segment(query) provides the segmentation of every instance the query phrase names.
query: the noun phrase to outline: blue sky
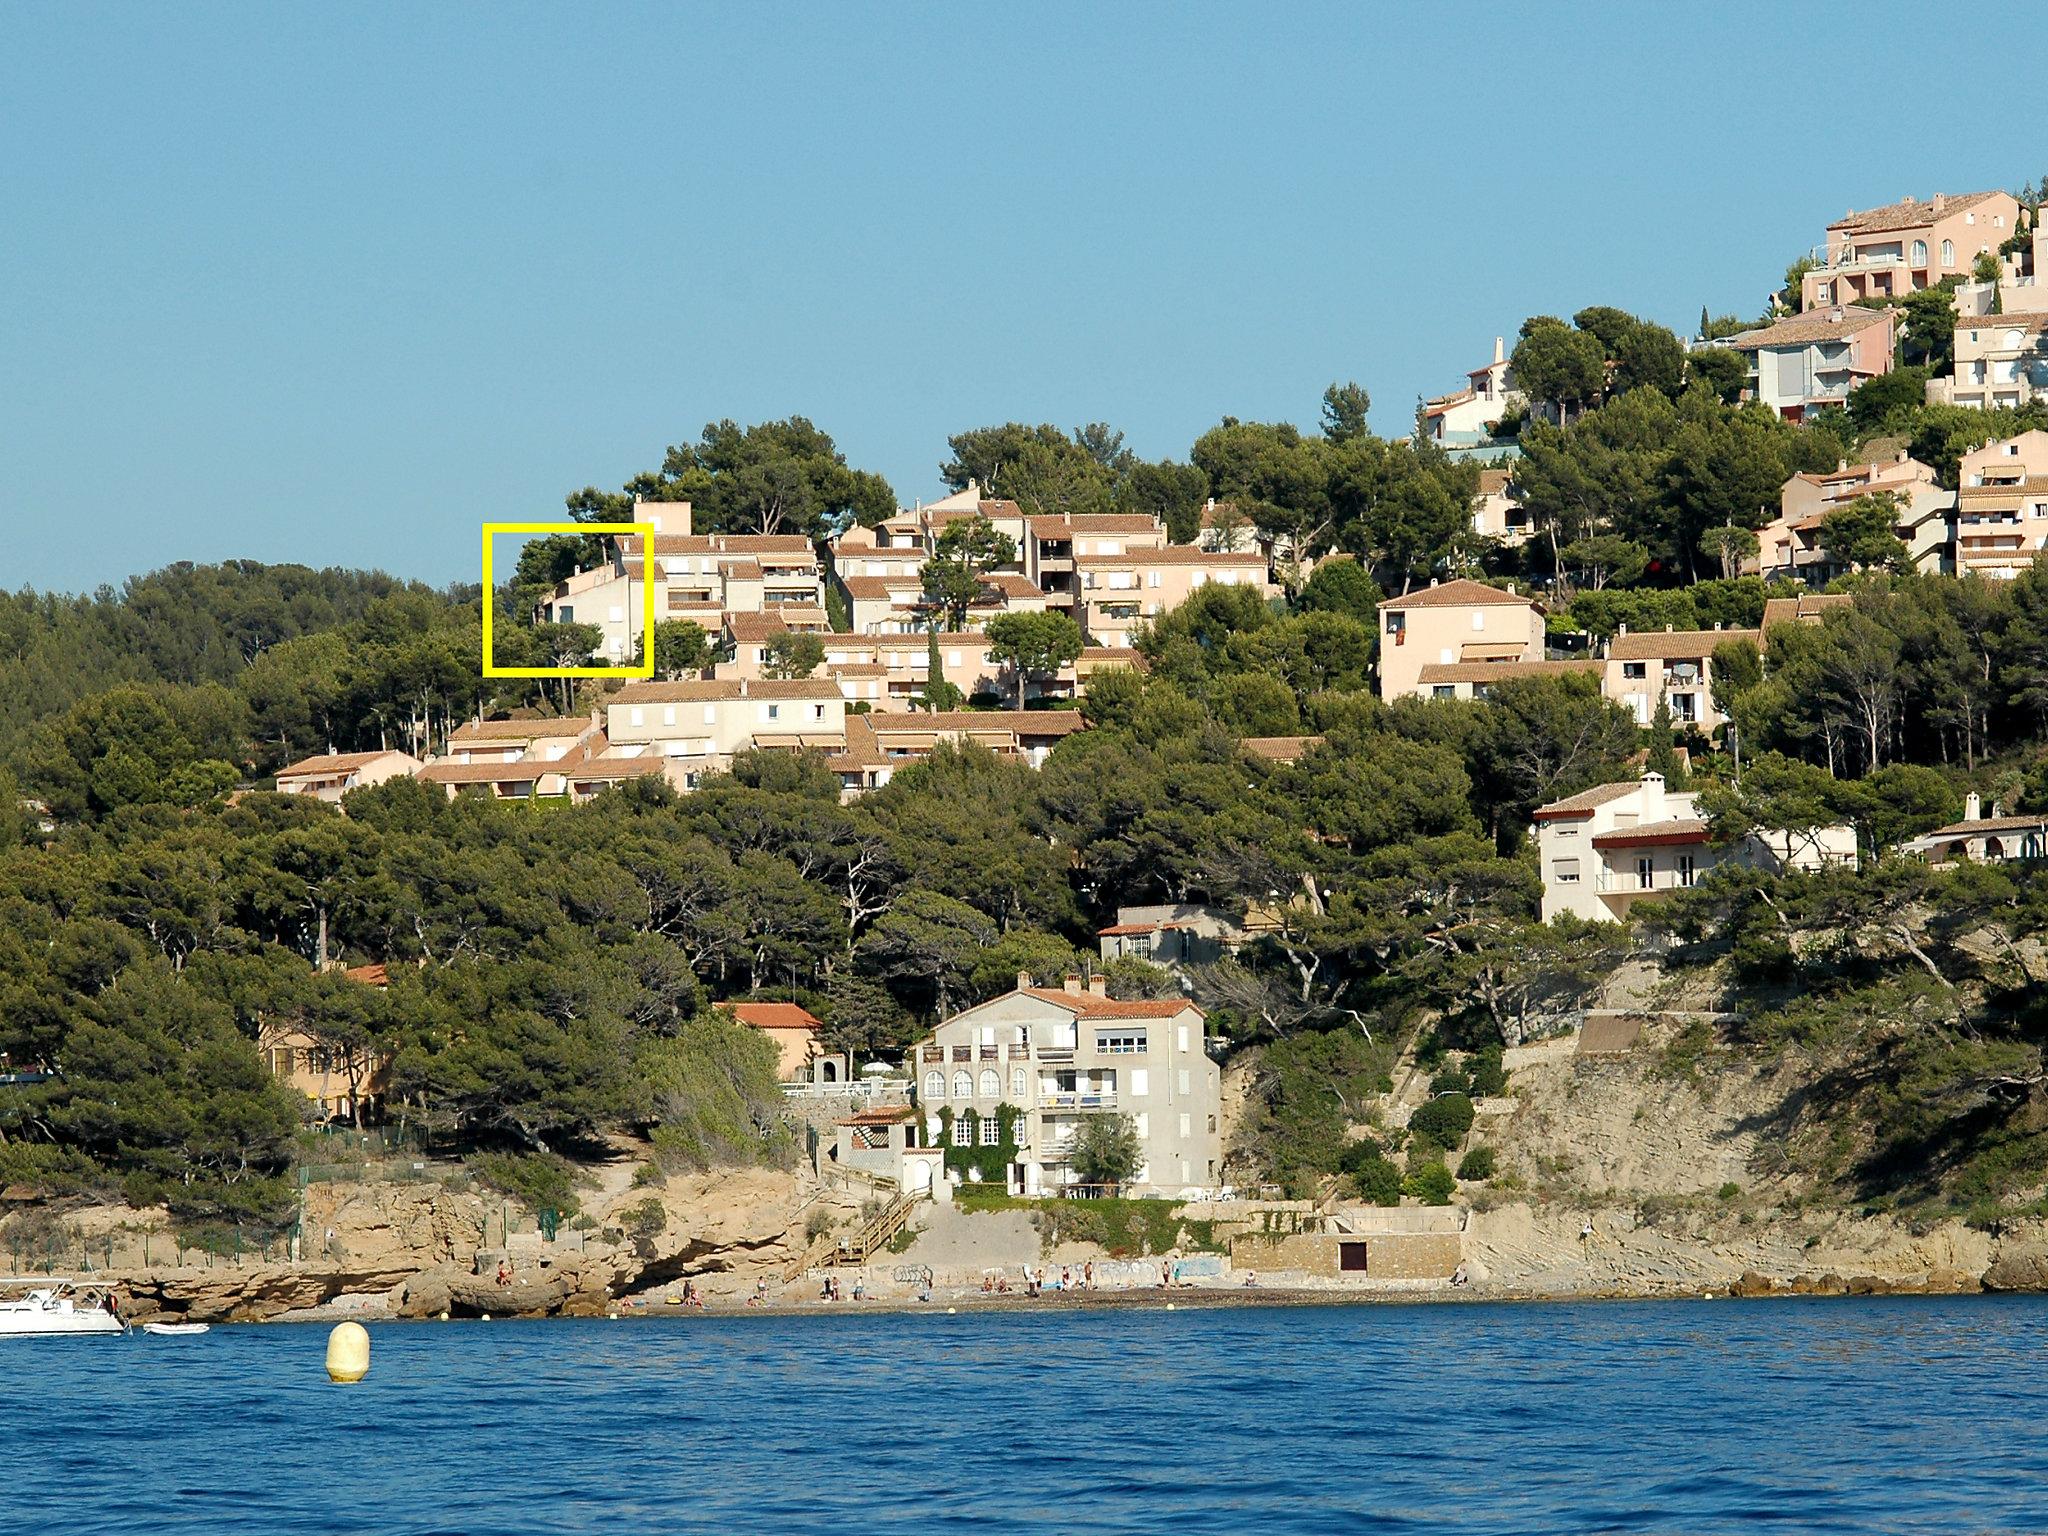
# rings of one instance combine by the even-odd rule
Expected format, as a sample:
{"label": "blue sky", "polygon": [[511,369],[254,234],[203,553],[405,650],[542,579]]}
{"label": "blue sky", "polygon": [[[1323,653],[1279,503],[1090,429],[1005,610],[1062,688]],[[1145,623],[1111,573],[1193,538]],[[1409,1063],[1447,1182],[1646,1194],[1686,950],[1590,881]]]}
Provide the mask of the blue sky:
{"label": "blue sky", "polygon": [[[1357,377],[1384,432],[1403,431],[1419,395],[1449,390],[1528,314],[1609,302],[1684,328],[1703,305],[1746,313],[1841,210],[1916,195],[2016,186],[2048,171],[2048,147],[2022,133],[1960,130],[1982,89],[1968,50],[1930,46],[1924,8],[1865,6],[1849,42],[1812,42],[1785,6],[972,6],[27,6],[0,8],[0,585],[84,589],[177,559],[252,558],[377,567],[438,582],[475,578],[481,520],[552,517],[575,486],[614,486],[714,419],[808,414],[905,500],[935,495],[948,433],[1004,420],[1112,421],[1145,456],[1178,455],[1223,415],[1313,423],[1325,383]],[[1999,21],[2010,57],[2037,56],[2048,14]]]}

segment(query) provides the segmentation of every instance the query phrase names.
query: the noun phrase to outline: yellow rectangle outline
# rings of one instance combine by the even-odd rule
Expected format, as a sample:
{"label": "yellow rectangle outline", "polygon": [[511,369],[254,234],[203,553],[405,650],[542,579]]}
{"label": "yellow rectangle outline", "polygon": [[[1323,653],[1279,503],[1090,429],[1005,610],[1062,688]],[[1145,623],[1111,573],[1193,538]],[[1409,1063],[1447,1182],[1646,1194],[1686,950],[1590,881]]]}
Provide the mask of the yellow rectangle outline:
{"label": "yellow rectangle outline", "polygon": [[[654,675],[654,632],[656,615],[654,571],[656,526],[652,523],[490,522],[482,523],[482,653],[484,677],[541,679],[552,678],[619,678],[651,679]],[[644,539],[642,570],[643,598],[643,650],[646,660],[638,666],[525,668],[495,666],[492,661],[494,590],[492,575],[492,538],[500,534],[552,534],[556,533],[638,535]]]}

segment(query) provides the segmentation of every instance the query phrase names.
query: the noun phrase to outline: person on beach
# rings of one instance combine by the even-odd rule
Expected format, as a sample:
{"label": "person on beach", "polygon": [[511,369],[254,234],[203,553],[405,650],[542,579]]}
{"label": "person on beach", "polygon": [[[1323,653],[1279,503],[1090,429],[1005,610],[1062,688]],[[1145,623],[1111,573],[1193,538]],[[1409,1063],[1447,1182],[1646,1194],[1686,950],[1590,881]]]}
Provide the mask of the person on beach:
{"label": "person on beach", "polygon": [[1259,1284],[1256,1270],[1248,1271],[1243,1283],[1244,1288],[1256,1288]]}
{"label": "person on beach", "polygon": [[1084,1264],[1083,1273],[1083,1287],[1090,1290],[1095,1288],[1094,1268],[1092,1259]]}
{"label": "person on beach", "polygon": [[1159,1288],[1166,1289],[1170,1287],[1171,1281],[1171,1270],[1168,1262],[1162,1261],[1160,1266],[1159,1281]]}
{"label": "person on beach", "polygon": [[1453,1287],[1461,1287],[1469,1284],[1469,1278],[1464,1266],[1461,1262],[1455,1269],[1450,1282]]}
{"label": "person on beach", "polygon": [[496,1275],[496,1284],[501,1287],[510,1287],[514,1282],[514,1272],[508,1257],[501,1260]]}
{"label": "person on beach", "polygon": [[864,1300],[865,1293],[863,1277],[857,1276],[854,1283],[852,1294],[853,1301],[858,1303]]}
{"label": "person on beach", "polygon": [[1072,1289],[1071,1270],[1070,1266],[1063,1265],[1060,1274],[1060,1288],[1063,1292]]}

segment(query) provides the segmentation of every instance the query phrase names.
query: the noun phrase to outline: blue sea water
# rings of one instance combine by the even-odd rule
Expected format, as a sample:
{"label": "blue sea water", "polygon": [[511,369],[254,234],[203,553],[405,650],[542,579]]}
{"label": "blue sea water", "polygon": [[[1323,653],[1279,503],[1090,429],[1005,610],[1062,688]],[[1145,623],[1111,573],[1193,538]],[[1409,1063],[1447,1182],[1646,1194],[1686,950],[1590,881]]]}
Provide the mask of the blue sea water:
{"label": "blue sea water", "polygon": [[332,1386],[323,1374],[324,1327],[218,1328],[201,1339],[0,1340],[0,1533],[431,1532],[976,1532],[1455,1532],[2048,1531],[2048,1428],[2043,1421],[2048,1299],[1998,1298],[1444,1305],[978,1314],[769,1316],[372,1325],[373,1367],[363,1384]]}

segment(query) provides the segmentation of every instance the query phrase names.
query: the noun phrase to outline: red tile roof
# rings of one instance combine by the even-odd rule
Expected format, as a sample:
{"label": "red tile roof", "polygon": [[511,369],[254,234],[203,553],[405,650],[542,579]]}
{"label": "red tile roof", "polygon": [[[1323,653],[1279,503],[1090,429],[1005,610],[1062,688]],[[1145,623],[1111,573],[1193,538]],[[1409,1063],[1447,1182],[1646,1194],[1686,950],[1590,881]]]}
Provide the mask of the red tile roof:
{"label": "red tile roof", "polygon": [[1539,607],[1534,600],[1523,595],[1465,578],[1459,578],[1411,592],[1405,596],[1381,602],[1380,609],[1397,611],[1416,608],[1498,605]]}
{"label": "red tile roof", "polygon": [[783,1002],[748,1002],[744,1003],[728,1003],[723,1005],[742,1023],[761,1029],[798,1028],[813,1030],[823,1029],[822,1021],[798,1004]]}
{"label": "red tile roof", "polygon": [[280,779],[290,777],[343,774],[353,771],[394,753],[398,749],[382,749],[374,751],[339,754],[324,754],[303,759],[279,770],[276,777]]}
{"label": "red tile roof", "polygon": [[1061,988],[1035,987],[1021,990],[1026,995],[1069,1009],[1084,1018],[1171,1018],[1187,1010],[1201,1015],[1202,1010],[1185,998],[1119,1000],[1097,996],[1091,992],[1070,993]]}

